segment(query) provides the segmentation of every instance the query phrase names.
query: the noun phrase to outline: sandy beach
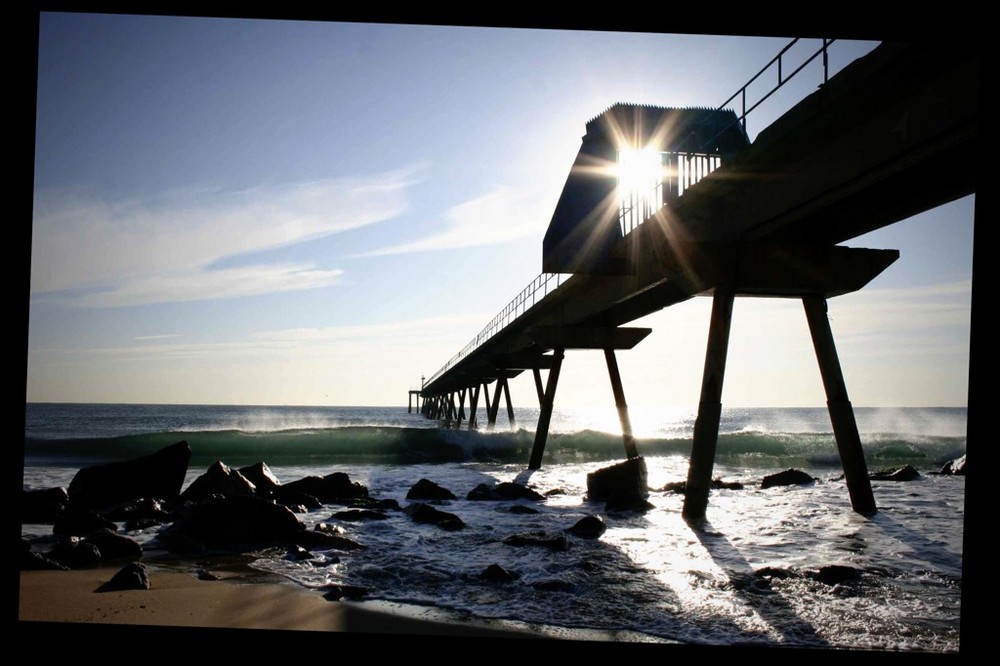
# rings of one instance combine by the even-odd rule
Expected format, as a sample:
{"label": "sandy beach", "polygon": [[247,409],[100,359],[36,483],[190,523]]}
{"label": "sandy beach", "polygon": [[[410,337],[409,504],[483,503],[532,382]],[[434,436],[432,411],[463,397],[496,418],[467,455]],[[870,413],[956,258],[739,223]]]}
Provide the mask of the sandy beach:
{"label": "sandy beach", "polygon": [[152,569],[150,590],[97,591],[118,569],[109,567],[74,571],[23,571],[20,575],[18,618],[23,622],[91,623],[97,624],[310,631],[497,638],[538,638],[541,634],[478,622],[441,621],[432,617],[437,611],[380,602],[327,601],[321,593],[284,581],[233,578],[213,581],[200,580],[194,574]]}

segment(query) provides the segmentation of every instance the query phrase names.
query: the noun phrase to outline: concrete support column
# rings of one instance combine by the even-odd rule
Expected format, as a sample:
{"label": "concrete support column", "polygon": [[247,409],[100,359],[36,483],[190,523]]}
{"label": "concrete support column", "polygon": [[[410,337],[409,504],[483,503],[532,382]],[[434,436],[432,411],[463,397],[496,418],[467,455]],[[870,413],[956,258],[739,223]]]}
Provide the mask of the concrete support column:
{"label": "concrete support column", "polygon": [[562,361],[564,357],[564,349],[556,348],[553,352],[553,363],[548,375],[544,400],[541,407],[531,456],[528,469],[540,469],[553,408],[555,393]]}
{"label": "concrete support column", "polygon": [[618,414],[621,425],[626,457],[630,459],[639,456],[633,435],[627,406],[615,353],[613,349],[604,350]]}
{"label": "concrete support column", "polygon": [[513,431],[515,428],[515,421],[510,391],[507,377],[502,377],[501,380],[503,383],[503,388],[506,401],[506,405],[510,427]]}
{"label": "concrete support column", "polygon": [[471,393],[470,398],[469,430],[473,430],[476,426],[476,414],[478,405],[480,390],[480,384],[477,382],[474,387],[470,388]]}
{"label": "concrete support column", "polygon": [[695,423],[683,513],[685,519],[697,519],[705,517],[717,444],[721,413],[721,399],[735,294],[733,290],[717,287],[714,294],[698,415]]}
{"label": "concrete support column", "polygon": [[824,297],[816,295],[803,296],[803,303],[827,397],[827,402],[839,454],[844,470],[852,507],[857,513],[872,514],[877,510],[852,405],[849,399],[827,314],[827,303]]}
{"label": "concrete support column", "polygon": [[502,377],[498,378],[492,403],[488,407],[488,419],[487,430],[493,430],[495,425],[499,407],[499,402],[504,385]]}

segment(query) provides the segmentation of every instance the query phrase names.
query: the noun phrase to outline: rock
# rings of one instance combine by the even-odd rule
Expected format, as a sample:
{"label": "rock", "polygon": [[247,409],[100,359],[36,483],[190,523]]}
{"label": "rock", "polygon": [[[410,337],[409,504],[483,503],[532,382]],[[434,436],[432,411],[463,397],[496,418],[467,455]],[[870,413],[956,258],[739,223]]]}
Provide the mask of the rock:
{"label": "rock", "polygon": [[142,546],[131,538],[106,530],[102,530],[91,534],[84,538],[83,542],[95,545],[99,550],[102,560],[111,560],[128,559],[135,561],[141,559],[143,552]]}
{"label": "rock", "polygon": [[335,534],[331,534],[324,531],[315,531],[304,530],[295,535],[292,540],[296,544],[304,547],[325,550],[333,549],[343,551],[362,550],[368,547],[346,537]]}
{"label": "rock", "polygon": [[362,586],[347,585],[339,584],[332,584],[325,586],[326,591],[323,595],[325,599],[332,601],[337,601],[344,598],[353,599],[362,598],[368,594],[368,589]]}
{"label": "rock", "polygon": [[291,511],[284,507],[258,498],[242,496],[234,496],[210,500],[193,507],[189,516],[176,522],[165,531],[173,535],[182,535],[211,547],[228,547],[293,540],[306,530]]}
{"label": "rock", "polygon": [[124,503],[103,511],[99,515],[110,521],[124,522],[135,525],[141,523],[147,526],[169,522],[170,518],[168,513],[165,509],[161,500],[148,498],[141,498]]}
{"label": "rock", "polygon": [[555,488],[545,492],[544,494],[546,497],[557,496],[566,494],[565,490],[561,488]]}
{"label": "rock", "polygon": [[848,583],[860,581],[862,571],[852,567],[840,565],[828,565],[820,568],[817,572],[810,574],[812,578],[827,585],[833,586]]}
{"label": "rock", "polygon": [[885,469],[874,472],[868,475],[870,480],[892,481],[911,481],[920,478],[920,473],[911,465],[908,464],[898,468]]}
{"label": "rock", "polygon": [[241,474],[237,471],[232,469],[220,461],[216,461],[205,473],[195,479],[181,494],[179,500],[183,502],[199,502],[207,500],[216,495],[224,497],[243,496],[254,496],[256,492],[255,486]]}
{"label": "rock", "polygon": [[282,487],[281,483],[266,464],[262,461],[253,465],[239,468],[237,471],[255,487],[258,496],[268,497]]}
{"label": "rock", "polygon": [[186,474],[191,454],[190,447],[186,441],[181,441],[150,455],[123,461],[82,468],[77,472],[69,486],[68,493],[71,505],[92,509],[102,509],[145,497],[154,497],[173,502],[178,499]]}
{"label": "rock", "polygon": [[571,527],[566,529],[565,531],[581,538],[592,539],[598,538],[605,533],[607,528],[605,522],[601,517],[593,515],[588,515],[579,520]]}
{"label": "rock", "polygon": [[453,500],[458,498],[452,492],[427,479],[423,478],[411,487],[406,496],[407,500]]}
{"label": "rock", "polygon": [[514,546],[537,546],[546,548],[557,551],[566,551],[569,547],[569,542],[565,534],[561,532],[555,532],[536,531],[515,534],[508,537],[503,540],[503,544]]}
{"label": "rock", "polygon": [[102,592],[110,591],[133,590],[148,590],[150,587],[150,580],[146,569],[142,563],[132,563],[125,566],[121,569],[107,582],[98,589]]}
{"label": "rock", "polygon": [[292,490],[290,491],[284,486],[282,486],[272,492],[272,499],[285,506],[301,506],[305,507],[309,510],[321,508],[323,504],[316,496]]}
{"label": "rock", "polygon": [[802,471],[793,469],[789,469],[782,472],[764,477],[761,483],[761,488],[766,489],[771,487],[793,485],[802,485],[814,483],[816,479]]}
{"label": "rock", "polygon": [[69,568],[33,550],[29,542],[22,537],[20,552],[20,570],[68,570]]}
{"label": "rock", "polygon": [[53,534],[61,536],[84,536],[102,529],[108,529],[113,532],[117,532],[117,525],[113,522],[103,518],[93,511],[78,508],[74,505],[62,513],[53,526]]}
{"label": "rock", "polygon": [[615,465],[597,470],[587,475],[588,500],[599,501],[608,500],[615,496],[620,498],[631,497],[644,499],[648,497],[649,491],[647,483],[647,471],[644,458],[636,457]]}
{"label": "rock", "polygon": [[57,543],[48,554],[49,558],[71,569],[76,569],[97,566],[101,561],[101,553],[98,547],[91,543],[85,543],[77,537],[70,537]]}
{"label": "rock", "polygon": [[605,506],[605,511],[610,513],[631,512],[644,512],[655,508],[655,506],[643,498],[626,491],[626,492],[617,493],[608,500]]}
{"label": "rock", "polygon": [[966,455],[962,455],[961,457],[950,461],[945,464],[940,471],[940,474],[959,475],[965,475]]}
{"label": "rock", "polygon": [[511,482],[504,482],[492,487],[484,483],[479,485],[467,494],[466,499],[474,501],[500,501],[526,499],[533,501],[543,501],[545,497],[533,490],[523,485]]}
{"label": "rock", "polygon": [[500,583],[512,581],[518,579],[518,574],[506,570],[499,565],[494,563],[488,566],[478,577],[483,580]]}
{"label": "rock", "polygon": [[56,487],[29,491],[22,489],[21,504],[21,523],[54,523],[66,508],[69,501],[67,491],[61,487]]}
{"label": "rock", "polygon": [[403,510],[408,514],[413,521],[419,523],[433,524],[450,531],[458,530],[464,528],[465,524],[457,515],[438,510],[429,505],[421,503],[412,503]]}
{"label": "rock", "polygon": [[344,530],[342,527],[323,522],[319,522],[314,526],[314,530],[322,533],[334,535],[340,535],[344,534]]}
{"label": "rock", "polygon": [[357,522],[369,520],[385,520],[389,517],[383,512],[363,509],[351,509],[333,513],[330,518],[340,520],[351,522]]}
{"label": "rock", "polygon": [[289,549],[286,553],[285,559],[293,561],[303,561],[313,559],[317,556],[302,546],[296,545]]}
{"label": "rock", "polygon": [[389,498],[391,499],[374,500],[368,508],[381,510],[384,511],[390,510],[397,511],[403,511],[397,500]]}
{"label": "rock", "polygon": [[[716,478],[711,483],[711,488],[718,489],[732,489],[737,490],[745,488],[741,482],[725,482],[720,478]],[[671,492],[679,494],[686,494],[686,481],[676,481],[665,484],[660,492]]]}
{"label": "rock", "polygon": [[337,472],[324,477],[312,476],[288,483],[281,486],[281,496],[286,492],[298,492],[314,496],[323,503],[339,503],[359,498],[368,497],[368,489],[362,484],[355,482],[351,482],[347,473]]}
{"label": "rock", "polygon": [[540,512],[536,509],[532,507],[519,504],[511,505],[507,510],[508,512],[514,514],[539,514]]}

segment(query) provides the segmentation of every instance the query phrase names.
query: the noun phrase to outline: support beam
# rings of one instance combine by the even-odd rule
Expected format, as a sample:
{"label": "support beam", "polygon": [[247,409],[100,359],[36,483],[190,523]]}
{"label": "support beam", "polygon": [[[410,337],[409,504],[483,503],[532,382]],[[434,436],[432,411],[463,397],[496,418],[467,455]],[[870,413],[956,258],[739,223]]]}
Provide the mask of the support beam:
{"label": "support beam", "polygon": [[466,393],[466,389],[462,388],[458,393],[459,397],[459,401],[457,419],[456,428],[460,428],[461,424],[465,417],[465,410],[464,406]]}
{"label": "support beam", "polygon": [[506,400],[506,404],[511,430],[515,429],[515,421],[511,397],[508,381],[504,376],[501,380],[503,383],[504,392]]}
{"label": "support beam", "polygon": [[529,469],[540,469],[553,408],[554,398],[561,366],[565,351],[561,348],[555,348],[553,354],[553,365],[548,375],[544,400],[541,407],[531,456],[529,463]]}
{"label": "support beam", "polygon": [[857,513],[872,514],[877,510],[868,475],[868,471],[852,406],[849,399],[827,314],[827,301],[821,296],[803,296],[803,303],[827,397],[827,402],[839,454],[844,470],[852,507]]}
{"label": "support beam", "polygon": [[707,507],[718,437],[721,412],[721,399],[734,300],[734,291],[718,286],[714,294],[698,416],[695,423],[683,511],[684,518],[689,520],[703,518]]}
{"label": "support beam", "polygon": [[541,379],[540,370],[537,368],[533,368],[533,373],[535,384],[537,394],[539,402],[540,409],[544,402],[544,391]]}
{"label": "support beam", "polygon": [[639,457],[633,434],[618,366],[614,349],[606,349],[605,354],[616,405],[621,426],[625,451],[628,459]]}
{"label": "support beam", "polygon": [[480,384],[476,383],[470,390],[470,405],[469,426],[469,430],[475,429],[476,425],[476,414],[478,405],[480,390]]}
{"label": "support beam", "polygon": [[497,415],[499,408],[499,403],[504,384],[502,380],[498,379],[492,403],[488,410],[488,419],[487,430],[492,430],[495,426]]}

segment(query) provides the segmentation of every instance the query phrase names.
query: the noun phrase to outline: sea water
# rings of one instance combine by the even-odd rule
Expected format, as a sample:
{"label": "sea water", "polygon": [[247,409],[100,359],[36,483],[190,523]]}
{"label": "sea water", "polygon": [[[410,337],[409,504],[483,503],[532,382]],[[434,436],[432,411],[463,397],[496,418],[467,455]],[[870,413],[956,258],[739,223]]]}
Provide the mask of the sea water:
{"label": "sea water", "polygon": [[[538,409],[516,409],[513,427],[502,414],[494,430],[447,427],[401,408],[168,405],[27,404],[24,485],[30,489],[68,484],[79,467],[151,453],[182,439],[193,449],[187,484],[218,459],[235,468],[264,460],[282,482],[340,471],[368,487],[371,497],[396,499],[405,507],[408,488],[424,477],[452,491],[459,499],[441,502],[437,508],[459,515],[467,527],[455,532],[412,522],[405,513],[389,511],[387,520],[347,523],[330,517],[341,506],[327,506],[297,517],[310,528],[320,522],[335,523],[367,549],[350,553],[318,551],[306,561],[289,560],[281,550],[260,551],[253,565],[316,589],[332,583],[365,586],[371,599],[445,609],[472,618],[502,619],[550,628],[593,630],[619,640],[661,640],[730,645],[771,645],[950,652],[959,650],[965,477],[929,474],[966,451],[965,408],[857,408],[856,414],[870,470],[912,464],[922,475],[912,482],[872,482],[879,513],[867,518],[851,511],[828,415],[824,409],[724,409],[713,477],[744,483],[744,489],[711,491],[706,521],[691,526],[681,518],[683,495],[659,490],[667,483],[685,480],[695,414],[676,410],[632,410],[639,451],[647,461],[652,509],[643,513],[607,513],[603,504],[586,500],[586,474],[625,457],[615,410],[556,410],[541,470],[526,471]],[[587,514],[603,516],[609,529],[599,540],[570,537],[568,551],[505,545],[503,539],[518,532],[562,531]],[[549,496],[542,502],[479,502],[463,499],[476,485],[518,480]],[[813,485],[760,489],[760,478],[794,466],[820,479]],[[838,585],[818,580],[818,570],[833,565],[850,567],[854,575]],[[517,576],[509,583],[488,583],[480,574],[493,563]],[[24,525],[23,534],[44,539],[51,526]],[[156,529],[133,535],[155,551]],[[514,504],[534,509],[538,513],[512,513]]]}

